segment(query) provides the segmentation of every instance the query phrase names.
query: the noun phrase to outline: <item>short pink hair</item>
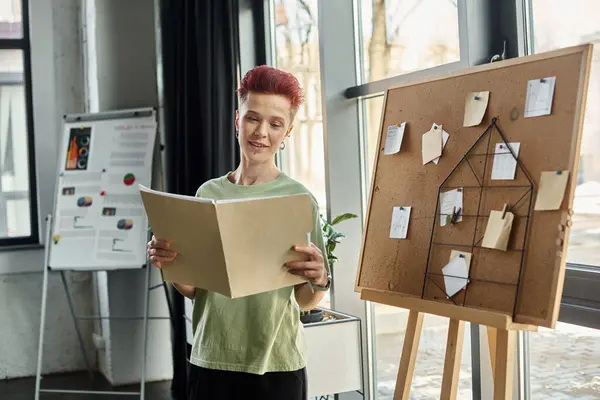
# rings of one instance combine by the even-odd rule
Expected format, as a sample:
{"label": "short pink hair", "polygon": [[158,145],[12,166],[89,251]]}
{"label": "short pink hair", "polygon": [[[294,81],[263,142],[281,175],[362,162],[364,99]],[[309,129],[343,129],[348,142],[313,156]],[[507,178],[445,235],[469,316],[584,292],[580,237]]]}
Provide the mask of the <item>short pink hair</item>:
{"label": "short pink hair", "polygon": [[249,70],[241,81],[237,92],[241,102],[246,101],[249,92],[281,95],[285,97],[290,101],[293,116],[304,100],[302,87],[296,77],[290,73],[265,65],[261,65]]}

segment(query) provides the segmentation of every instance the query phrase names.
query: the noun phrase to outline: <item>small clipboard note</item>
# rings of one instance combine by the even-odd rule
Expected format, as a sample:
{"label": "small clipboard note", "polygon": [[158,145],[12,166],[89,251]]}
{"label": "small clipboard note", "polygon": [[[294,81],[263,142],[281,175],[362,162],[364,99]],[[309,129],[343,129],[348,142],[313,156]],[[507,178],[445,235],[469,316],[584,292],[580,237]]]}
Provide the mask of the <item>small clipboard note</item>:
{"label": "small clipboard note", "polygon": [[482,243],[482,247],[504,251],[507,250],[511,231],[514,218],[514,214],[508,210],[508,205],[505,204],[502,211],[492,210],[489,217]]}

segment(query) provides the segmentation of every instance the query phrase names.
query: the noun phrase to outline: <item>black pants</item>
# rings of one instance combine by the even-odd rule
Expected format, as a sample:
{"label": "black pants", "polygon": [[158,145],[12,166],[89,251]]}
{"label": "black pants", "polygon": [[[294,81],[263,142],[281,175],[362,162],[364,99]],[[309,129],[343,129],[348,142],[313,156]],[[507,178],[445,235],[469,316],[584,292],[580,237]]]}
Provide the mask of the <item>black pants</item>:
{"label": "black pants", "polygon": [[208,369],[189,364],[188,387],[188,400],[249,400],[253,399],[262,400],[308,400],[307,390],[306,373],[305,369],[289,372],[270,372],[263,375]]}

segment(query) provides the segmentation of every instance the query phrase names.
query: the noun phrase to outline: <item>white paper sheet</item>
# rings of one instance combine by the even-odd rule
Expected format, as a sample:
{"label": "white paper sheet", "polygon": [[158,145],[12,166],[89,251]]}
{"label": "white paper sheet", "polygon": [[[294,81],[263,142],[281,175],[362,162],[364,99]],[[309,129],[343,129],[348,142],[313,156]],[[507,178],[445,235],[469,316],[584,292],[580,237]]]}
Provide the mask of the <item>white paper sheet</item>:
{"label": "white paper sheet", "polygon": [[440,225],[443,226],[450,224],[450,220],[454,211],[459,212],[459,216],[456,220],[456,222],[462,222],[463,194],[463,190],[459,188],[445,192],[440,193]]}
{"label": "white paper sheet", "polygon": [[538,79],[528,81],[525,110],[524,117],[536,117],[551,114],[552,103],[555,86],[556,77],[548,77],[544,78]]}
{"label": "white paper sheet", "polygon": [[404,207],[394,207],[393,209],[391,225],[390,232],[390,238],[397,239],[406,239],[410,219],[411,207],[402,206]]}
{"label": "white paper sheet", "polygon": [[456,256],[441,270],[444,276],[445,288],[446,294],[450,297],[452,297],[461,290],[467,286],[468,282],[469,267],[464,256]]}
{"label": "white paper sheet", "polygon": [[497,143],[495,147],[495,152],[493,162],[492,175],[491,180],[514,180],[515,178],[517,163],[516,157],[518,158],[520,147],[520,143],[516,142],[517,143],[508,143],[514,154],[514,157],[504,143]]}
{"label": "white paper sheet", "polygon": [[[449,138],[449,134],[444,130],[442,130],[442,152],[445,147]],[[432,161],[437,165],[439,163],[440,157],[437,158]],[[434,123],[432,126],[432,128],[436,127],[437,126],[438,128],[441,126]]]}
{"label": "white paper sheet", "polygon": [[404,134],[406,123],[402,122],[401,124],[388,126],[385,145],[384,148],[384,155],[389,155],[398,153],[400,150]]}

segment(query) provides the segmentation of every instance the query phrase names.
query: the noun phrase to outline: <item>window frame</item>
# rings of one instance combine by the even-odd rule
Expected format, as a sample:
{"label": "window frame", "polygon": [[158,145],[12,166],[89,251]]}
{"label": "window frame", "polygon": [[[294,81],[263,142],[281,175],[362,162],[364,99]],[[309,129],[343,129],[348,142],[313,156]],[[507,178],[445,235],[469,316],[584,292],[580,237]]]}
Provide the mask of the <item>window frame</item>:
{"label": "window frame", "polygon": [[11,82],[8,84],[22,84],[24,88],[25,98],[25,104],[27,143],[27,154],[29,182],[30,236],[0,238],[0,250],[12,250],[27,247],[38,247],[40,243],[37,180],[36,174],[37,170],[35,152],[33,109],[32,77],[31,60],[30,25],[29,2],[26,0],[20,0],[21,5],[22,33],[21,38],[0,38],[0,50],[21,50],[23,59],[23,72],[20,80]]}

